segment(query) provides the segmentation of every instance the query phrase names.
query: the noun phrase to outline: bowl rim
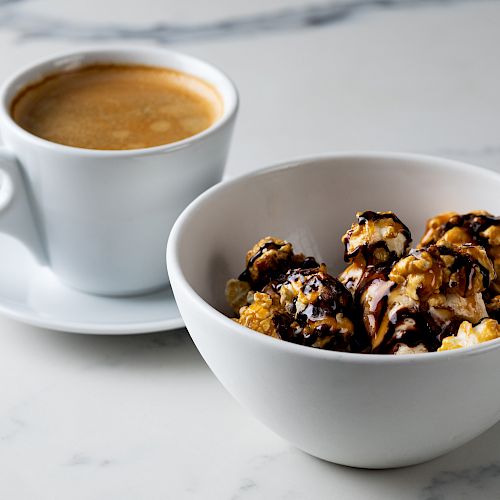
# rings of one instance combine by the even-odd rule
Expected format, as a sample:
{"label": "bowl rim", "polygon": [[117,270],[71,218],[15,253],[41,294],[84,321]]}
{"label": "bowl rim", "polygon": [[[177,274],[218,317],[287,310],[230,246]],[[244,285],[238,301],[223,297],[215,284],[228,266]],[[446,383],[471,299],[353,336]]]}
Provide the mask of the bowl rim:
{"label": "bowl rim", "polygon": [[168,270],[175,295],[175,287],[182,287],[200,309],[223,327],[234,328],[237,333],[255,341],[292,354],[327,360],[333,360],[363,364],[373,364],[388,363],[395,364],[433,363],[433,362],[478,355],[484,352],[500,348],[500,338],[471,346],[447,351],[399,355],[353,353],[325,350],[292,343],[268,336],[237,323],[204,300],[193,288],[183,273],[179,260],[179,242],[186,225],[199,207],[221,192],[229,190],[234,186],[242,183],[251,178],[265,176],[280,171],[286,171],[299,167],[304,164],[317,164],[327,160],[416,160],[427,163],[426,167],[430,168],[434,165],[444,166],[453,170],[459,170],[471,173],[478,173],[496,182],[500,182],[500,174],[491,170],[459,161],[430,155],[413,153],[381,151],[347,151],[309,155],[274,163],[268,166],[217,184],[200,195],[187,206],[176,220],[168,239],[166,257]]}

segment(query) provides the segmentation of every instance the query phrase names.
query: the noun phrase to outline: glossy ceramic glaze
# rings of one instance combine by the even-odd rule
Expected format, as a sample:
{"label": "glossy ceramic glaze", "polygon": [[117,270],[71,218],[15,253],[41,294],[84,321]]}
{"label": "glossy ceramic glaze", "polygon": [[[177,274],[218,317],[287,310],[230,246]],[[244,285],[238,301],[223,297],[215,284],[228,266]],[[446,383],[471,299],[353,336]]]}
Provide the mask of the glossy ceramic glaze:
{"label": "glossy ceramic glaze", "polygon": [[169,286],[152,293],[122,297],[108,296],[84,293],[64,285],[48,266],[40,264],[20,242],[6,235],[0,235],[1,258],[0,263],[0,314],[37,327],[73,333],[82,333],[96,335],[114,335],[137,334],[178,329],[184,325]]}
{"label": "glossy ceramic glaze", "polygon": [[169,239],[167,258],[172,287],[183,319],[199,350],[214,373],[233,396],[271,429],[298,447],[318,457],[341,464],[370,468],[398,467],[422,462],[452,450],[486,430],[500,419],[500,400],[497,396],[497,381],[500,376],[500,341],[493,341],[476,347],[448,352],[401,356],[369,355],[331,352],[295,345],[268,337],[240,326],[228,318],[224,295],[224,283],[243,269],[245,251],[260,238],[269,234],[291,240],[297,250],[315,256],[328,264],[332,273],[341,270],[343,249],[339,239],[360,210],[393,210],[408,224],[416,241],[421,235],[426,219],[434,214],[449,210],[464,212],[479,208],[500,214],[500,175],[488,171],[449,160],[408,154],[355,153],[324,156],[294,161],[214,187],[194,201],[177,220]]}
{"label": "glossy ceramic glaze", "polygon": [[[164,287],[168,282],[164,261],[164,250],[170,229],[182,209],[196,196],[221,179],[237,109],[237,93],[231,81],[213,66],[188,56],[162,49],[136,48],[83,51],[59,56],[32,66],[11,78],[0,93],[0,132],[7,149],[0,151],[0,167],[14,186],[11,203],[3,210],[0,220],[0,229],[22,240],[42,262],[47,262],[62,283],[83,291],[100,294],[123,295],[142,293]],[[217,88],[224,102],[223,116],[205,131],[176,143],[144,149],[117,151],[88,150],[55,144],[32,135],[17,125],[9,115],[10,103],[20,89],[50,73],[98,62],[133,63],[168,67],[200,77]],[[22,176],[26,182],[27,192],[23,187]]]}

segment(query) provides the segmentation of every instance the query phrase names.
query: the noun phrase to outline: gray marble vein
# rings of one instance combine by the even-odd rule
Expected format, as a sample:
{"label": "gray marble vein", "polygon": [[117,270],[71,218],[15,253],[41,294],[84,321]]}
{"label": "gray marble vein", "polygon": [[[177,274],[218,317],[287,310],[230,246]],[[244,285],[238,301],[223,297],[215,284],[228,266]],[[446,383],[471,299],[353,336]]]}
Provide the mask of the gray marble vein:
{"label": "gray marble vein", "polygon": [[[187,24],[159,22],[150,26],[140,27],[133,24],[92,24],[80,22],[76,20],[68,21],[47,15],[33,14],[17,10],[16,6],[26,0],[0,0],[0,27],[15,31],[21,40],[45,39],[58,39],[76,41],[85,41],[146,40],[160,44],[168,44],[194,40],[213,39],[234,36],[248,36],[271,31],[285,31],[311,27],[330,25],[362,13],[399,8],[409,8],[436,5],[449,5],[468,2],[475,2],[478,0],[367,0],[337,1],[320,4],[313,4],[298,8],[287,8],[260,14],[222,19],[214,22]],[[493,3],[499,0],[482,0]]]}
{"label": "gray marble vein", "polygon": [[72,455],[70,459],[68,460],[67,465],[72,466],[85,465],[89,464],[91,460],[90,459],[89,457],[82,453],[74,453],[76,454]]}
{"label": "gray marble vein", "polygon": [[[496,463],[457,471],[445,471],[432,478],[430,482],[422,491],[421,500],[443,500],[461,498],[475,498],[485,500],[496,500],[500,498],[500,464]],[[491,493],[496,490],[499,493]]]}
{"label": "gray marble vein", "polygon": [[15,416],[12,416],[4,418],[0,418],[0,442],[2,442],[10,440],[16,436],[24,429],[26,425],[25,421]]}
{"label": "gray marble vein", "polygon": [[64,465],[72,467],[75,466],[86,466],[107,467],[113,463],[113,461],[107,458],[103,459],[96,459],[91,457],[86,454],[81,452],[76,452],[78,453],[74,453]]}
{"label": "gray marble vein", "polygon": [[241,482],[237,492],[231,497],[231,500],[237,500],[241,498],[247,493],[257,488],[257,484],[256,483],[253,479],[249,478],[244,478],[240,480],[242,481]]}

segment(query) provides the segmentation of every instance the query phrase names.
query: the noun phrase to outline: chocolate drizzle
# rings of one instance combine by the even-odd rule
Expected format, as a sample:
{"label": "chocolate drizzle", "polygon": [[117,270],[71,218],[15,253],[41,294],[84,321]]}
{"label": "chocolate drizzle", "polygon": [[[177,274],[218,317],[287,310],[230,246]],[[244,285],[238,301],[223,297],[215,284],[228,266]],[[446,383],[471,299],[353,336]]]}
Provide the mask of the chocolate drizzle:
{"label": "chocolate drizzle", "polygon": [[[500,224],[500,217],[478,214],[454,215],[450,213],[442,214],[429,221],[419,248],[410,250],[411,232],[393,212],[364,211],[357,214],[357,220],[342,238],[345,248],[344,258],[349,264],[337,279],[327,274],[325,265],[319,266],[314,258],[294,254],[290,243],[268,237],[258,243],[247,255],[247,267],[238,279],[248,282],[252,289],[268,295],[261,306],[256,299],[254,314],[263,308],[262,318],[271,318],[272,335],[290,342],[318,348],[344,351],[388,354],[409,352],[401,347],[416,348],[417,352],[437,350],[445,338],[456,334],[463,320],[475,324],[486,316],[500,320],[500,293],[493,280],[495,276],[494,264],[489,261],[499,254],[494,243],[498,238],[497,230],[487,229]],[[256,330],[269,334],[269,326],[259,329],[258,317]],[[449,232],[456,227],[463,229]]]}
{"label": "chocolate drizzle", "polygon": [[[372,340],[373,352],[392,353],[403,343],[412,348],[422,343],[429,351],[437,350],[443,338],[456,333],[463,318],[459,311],[450,311],[450,318],[436,316],[432,314],[426,296],[433,290],[418,289],[419,299],[413,300],[408,297],[398,304],[401,300],[397,294],[401,293],[401,299],[406,293],[402,287],[389,280],[387,268],[372,269],[368,267],[355,295],[356,315],[364,320],[362,326]],[[433,293],[449,294],[455,293],[465,298],[478,292],[474,287],[474,279],[478,272],[482,277],[482,289],[489,287],[490,277],[489,271],[468,253],[466,249],[474,246],[469,244],[458,247],[434,245],[421,249],[413,249],[408,254],[419,260],[424,252],[428,253],[439,267],[444,269],[445,264],[442,258],[448,256],[452,257],[447,266],[449,280],[441,285],[441,289]],[[410,307],[402,305],[411,300],[415,305]],[[392,293],[396,294],[391,305],[389,299]],[[432,272],[429,268],[426,273]]]}
{"label": "chocolate drizzle", "polygon": [[409,228],[392,212],[381,212],[369,211],[365,211],[357,214],[358,223],[363,226],[368,221],[377,221],[385,219],[391,219],[396,223],[401,225],[405,229],[407,238],[411,238],[411,234]]}
{"label": "chocolate drizzle", "polygon": [[[473,278],[477,269],[481,273],[483,289],[487,289],[490,283],[490,273],[487,269],[470,255],[465,252],[460,252],[454,247],[438,245],[436,246],[432,245],[426,248],[429,253],[436,253],[441,256],[444,255],[452,256],[454,260],[453,264],[448,268],[452,274],[460,272],[465,281],[463,284],[464,295],[467,296],[472,292]],[[451,281],[447,284],[451,288],[459,287],[462,283]],[[461,247],[472,247],[473,245],[469,244],[465,244]],[[415,252],[419,252],[421,250],[415,250]]]}
{"label": "chocolate drizzle", "polygon": [[[282,288],[288,285],[292,285],[292,289],[301,289],[302,293],[300,299],[298,294],[283,304],[286,313],[275,316],[274,321],[275,327],[282,339],[303,345],[311,346],[320,340],[323,348],[333,350],[351,350],[350,339],[353,333],[352,328],[352,323],[349,322],[350,328],[346,329],[337,323],[337,315],[341,315],[348,320],[353,317],[353,303],[351,295],[339,280],[329,275],[321,268],[313,268],[311,269],[293,269],[266,287],[264,291],[271,294],[279,294]],[[303,303],[304,297],[311,298],[307,304]]]}
{"label": "chocolate drizzle", "polygon": [[[393,261],[401,256],[397,255],[389,249],[385,240],[381,240],[375,243],[367,243],[358,247],[355,251],[351,252],[348,250],[350,238],[355,230],[355,226],[348,230],[343,239],[345,246],[344,259],[348,263],[360,253],[368,264],[371,260],[374,250],[378,248],[383,248],[388,252],[390,257],[388,260]],[[411,233],[408,227],[392,212],[383,212],[365,211],[357,214],[357,224],[364,227],[369,222],[375,222],[387,219],[392,220],[395,224],[400,226],[399,232],[405,237],[406,242],[404,252],[407,249],[411,242]]]}
{"label": "chocolate drizzle", "polygon": [[311,256],[306,257],[301,254],[294,254],[290,252],[286,259],[270,261],[269,263],[262,265],[257,279],[253,279],[250,270],[257,262],[260,258],[264,257],[267,252],[274,250],[278,251],[288,244],[286,241],[283,245],[273,241],[267,241],[261,245],[257,251],[249,258],[245,269],[238,277],[239,280],[248,282],[254,290],[260,290],[270,282],[278,278],[292,268],[296,267],[305,269],[319,267],[318,262]]}
{"label": "chocolate drizzle", "polygon": [[245,270],[239,275],[238,279],[242,281],[246,281],[252,284],[252,281],[249,270],[252,265],[261,257],[262,257],[265,252],[269,250],[279,250],[282,246],[273,241],[268,241],[260,246],[259,250],[254,254],[252,256],[248,261]]}
{"label": "chocolate drizzle", "polygon": [[260,246],[259,250],[248,260],[247,267],[245,271],[243,272],[248,272],[248,270],[266,251],[271,250],[278,250],[283,246],[278,244],[273,241],[269,241]]}
{"label": "chocolate drizzle", "polygon": [[450,230],[456,227],[464,228],[471,237],[475,243],[486,248],[490,246],[487,238],[483,237],[480,233],[484,232],[491,226],[496,226],[500,225],[500,217],[496,217],[491,215],[482,215],[470,213],[462,215],[453,215],[446,223],[442,225],[438,232],[442,236]]}

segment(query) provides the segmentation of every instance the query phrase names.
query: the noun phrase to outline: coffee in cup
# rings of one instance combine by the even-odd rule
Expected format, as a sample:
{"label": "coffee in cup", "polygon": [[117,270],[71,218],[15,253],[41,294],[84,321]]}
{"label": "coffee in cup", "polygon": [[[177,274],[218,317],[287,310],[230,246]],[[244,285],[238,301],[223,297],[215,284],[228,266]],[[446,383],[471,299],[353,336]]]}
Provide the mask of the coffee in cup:
{"label": "coffee in cup", "polygon": [[14,99],[11,106],[11,114],[16,123],[29,132],[48,141],[75,147],[103,150],[125,150],[152,147],[175,142],[187,138],[207,129],[222,115],[223,103],[218,91],[206,81],[186,73],[162,67],[126,64],[94,64],[49,75],[21,90]]}

